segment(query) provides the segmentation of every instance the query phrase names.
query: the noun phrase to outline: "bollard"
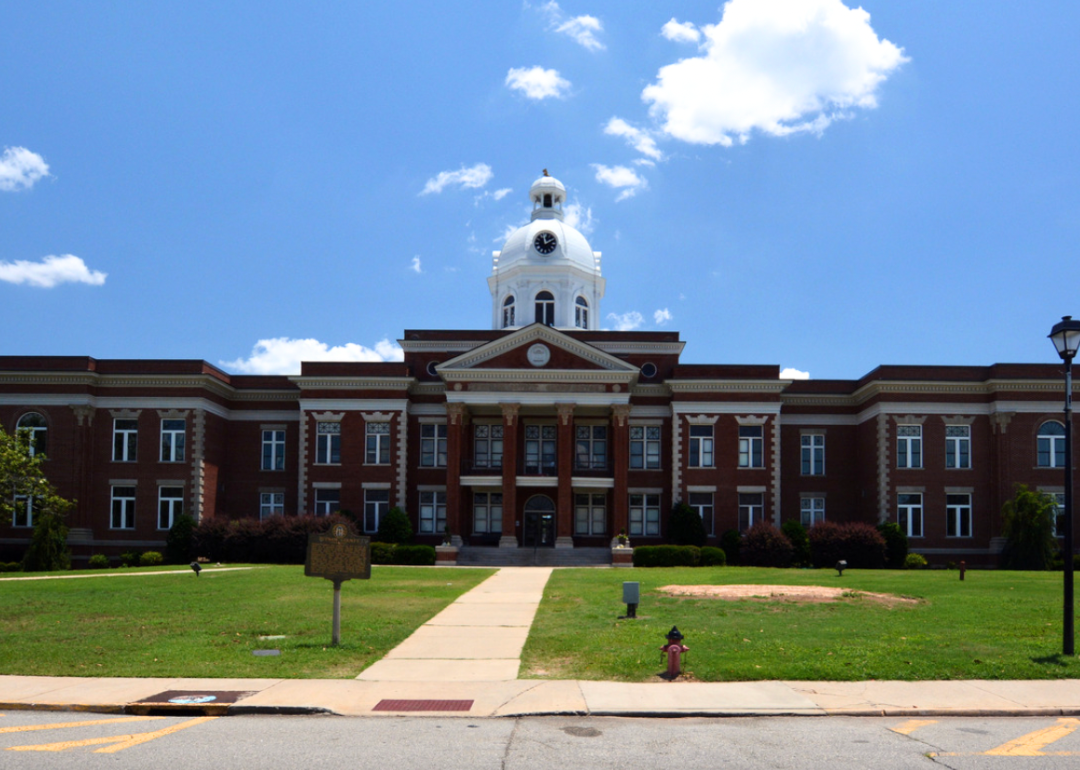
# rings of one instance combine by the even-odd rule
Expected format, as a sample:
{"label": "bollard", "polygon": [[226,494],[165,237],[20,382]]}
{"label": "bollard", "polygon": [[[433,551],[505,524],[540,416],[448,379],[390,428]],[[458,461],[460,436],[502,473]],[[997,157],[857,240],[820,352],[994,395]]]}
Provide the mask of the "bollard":
{"label": "bollard", "polygon": [[640,582],[623,582],[623,601],[627,606],[627,613],[625,618],[636,618],[636,610],[639,602],[640,594]]}
{"label": "bollard", "polygon": [[960,561],[959,566],[959,572],[960,580],[963,581],[965,580],[966,565],[966,561]]}

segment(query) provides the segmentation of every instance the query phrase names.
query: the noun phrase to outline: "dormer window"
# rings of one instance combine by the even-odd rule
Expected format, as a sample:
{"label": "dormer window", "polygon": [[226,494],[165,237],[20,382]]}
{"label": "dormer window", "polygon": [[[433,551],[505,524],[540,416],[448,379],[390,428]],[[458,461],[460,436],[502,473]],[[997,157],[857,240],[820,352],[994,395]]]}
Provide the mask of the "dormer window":
{"label": "dormer window", "polygon": [[554,326],[554,316],[555,304],[553,295],[547,291],[543,291],[536,295],[535,308],[535,322],[544,324],[550,326]]}
{"label": "dormer window", "polygon": [[576,300],[575,305],[575,327],[583,329],[588,329],[588,315],[589,311],[587,302],[584,298],[579,296]]}
{"label": "dormer window", "polygon": [[502,327],[505,328],[513,327],[515,324],[515,299],[513,295],[508,295],[503,302],[502,319]]}

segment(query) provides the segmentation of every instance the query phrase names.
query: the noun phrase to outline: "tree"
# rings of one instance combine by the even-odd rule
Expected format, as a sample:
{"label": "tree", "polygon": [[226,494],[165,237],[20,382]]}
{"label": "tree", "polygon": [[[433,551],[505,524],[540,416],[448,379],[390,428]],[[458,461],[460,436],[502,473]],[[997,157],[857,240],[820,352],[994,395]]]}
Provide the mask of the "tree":
{"label": "tree", "polygon": [[1057,545],[1054,535],[1054,518],[1056,514],[1056,506],[1054,498],[1045,493],[1029,489],[1026,485],[1017,484],[1013,499],[1007,501],[1003,507],[1004,534],[1006,541],[1003,557],[1003,565],[1006,569],[1025,570],[1045,570],[1050,568]]}
{"label": "tree", "polygon": [[402,544],[407,544],[411,542],[413,537],[413,529],[405,511],[398,507],[393,507],[386,515],[381,518],[377,532],[376,537],[379,542]]}
{"label": "tree", "polygon": [[679,503],[671,509],[668,528],[668,540],[675,545],[691,545],[700,547],[705,544],[707,536],[701,517],[692,507],[685,503]]}

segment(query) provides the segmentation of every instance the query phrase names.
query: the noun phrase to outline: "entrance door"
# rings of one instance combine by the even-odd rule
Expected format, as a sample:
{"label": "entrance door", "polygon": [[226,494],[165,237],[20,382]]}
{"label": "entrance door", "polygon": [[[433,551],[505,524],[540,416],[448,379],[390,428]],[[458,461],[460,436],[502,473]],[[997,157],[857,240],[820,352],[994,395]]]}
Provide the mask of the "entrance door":
{"label": "entrance door", "polygon": [[524,513],[523,547],[541,548],[554,547],[555,539],[555,504],[549,497],[537,495],[531,498],[526,502]]}

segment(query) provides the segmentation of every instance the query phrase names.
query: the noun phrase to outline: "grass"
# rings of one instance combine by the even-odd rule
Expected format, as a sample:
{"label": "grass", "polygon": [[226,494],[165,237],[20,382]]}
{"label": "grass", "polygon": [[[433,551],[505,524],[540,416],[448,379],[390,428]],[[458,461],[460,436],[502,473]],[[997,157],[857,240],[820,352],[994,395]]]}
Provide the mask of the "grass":
{"label": "grass", "polygon": [[[1062,573],[968,571],[963,583],[956,571],[846,571],[840,579],[833,570],[785,570],[728,568],[601,570],[555,570],[523,652],[522,677],[631,681],[650,681],[666,669],[659,650],[673,624],[678,626],[690,651],[683,661],[687,679],[702,681],[899,679],[904,680],[1080,678],[1080,660],[1062,658]],[[741,584],[820,585],[918,598],[914,605],[885,606],[848,595],[832,605],[668,597],[657,590],[664,585]],[[636,620],[618,620],[626,608],[621,602],[623,581],[640,581],[641,599]]]}
{"label": "grass", "polygon": [[[189,571],[181,574],[137,575],[169,568],[131,569],[119,577],[96,576],[81,579],[0,582],[0,674],[76,676],[182,677],[352,678],[360,673],[456,598],[492,574],[493,570],[375,566],[370,580],[348,580],[341,588],[341,646],[331,648],[333,592],[331,581],[303,577],[303,566],[259,566],[243,571],[218,571],[210,566],[197,578]],[[280,649],[280,657],[255,657],[255,649]],[[284,639],[259,639],[282,634]]]}

